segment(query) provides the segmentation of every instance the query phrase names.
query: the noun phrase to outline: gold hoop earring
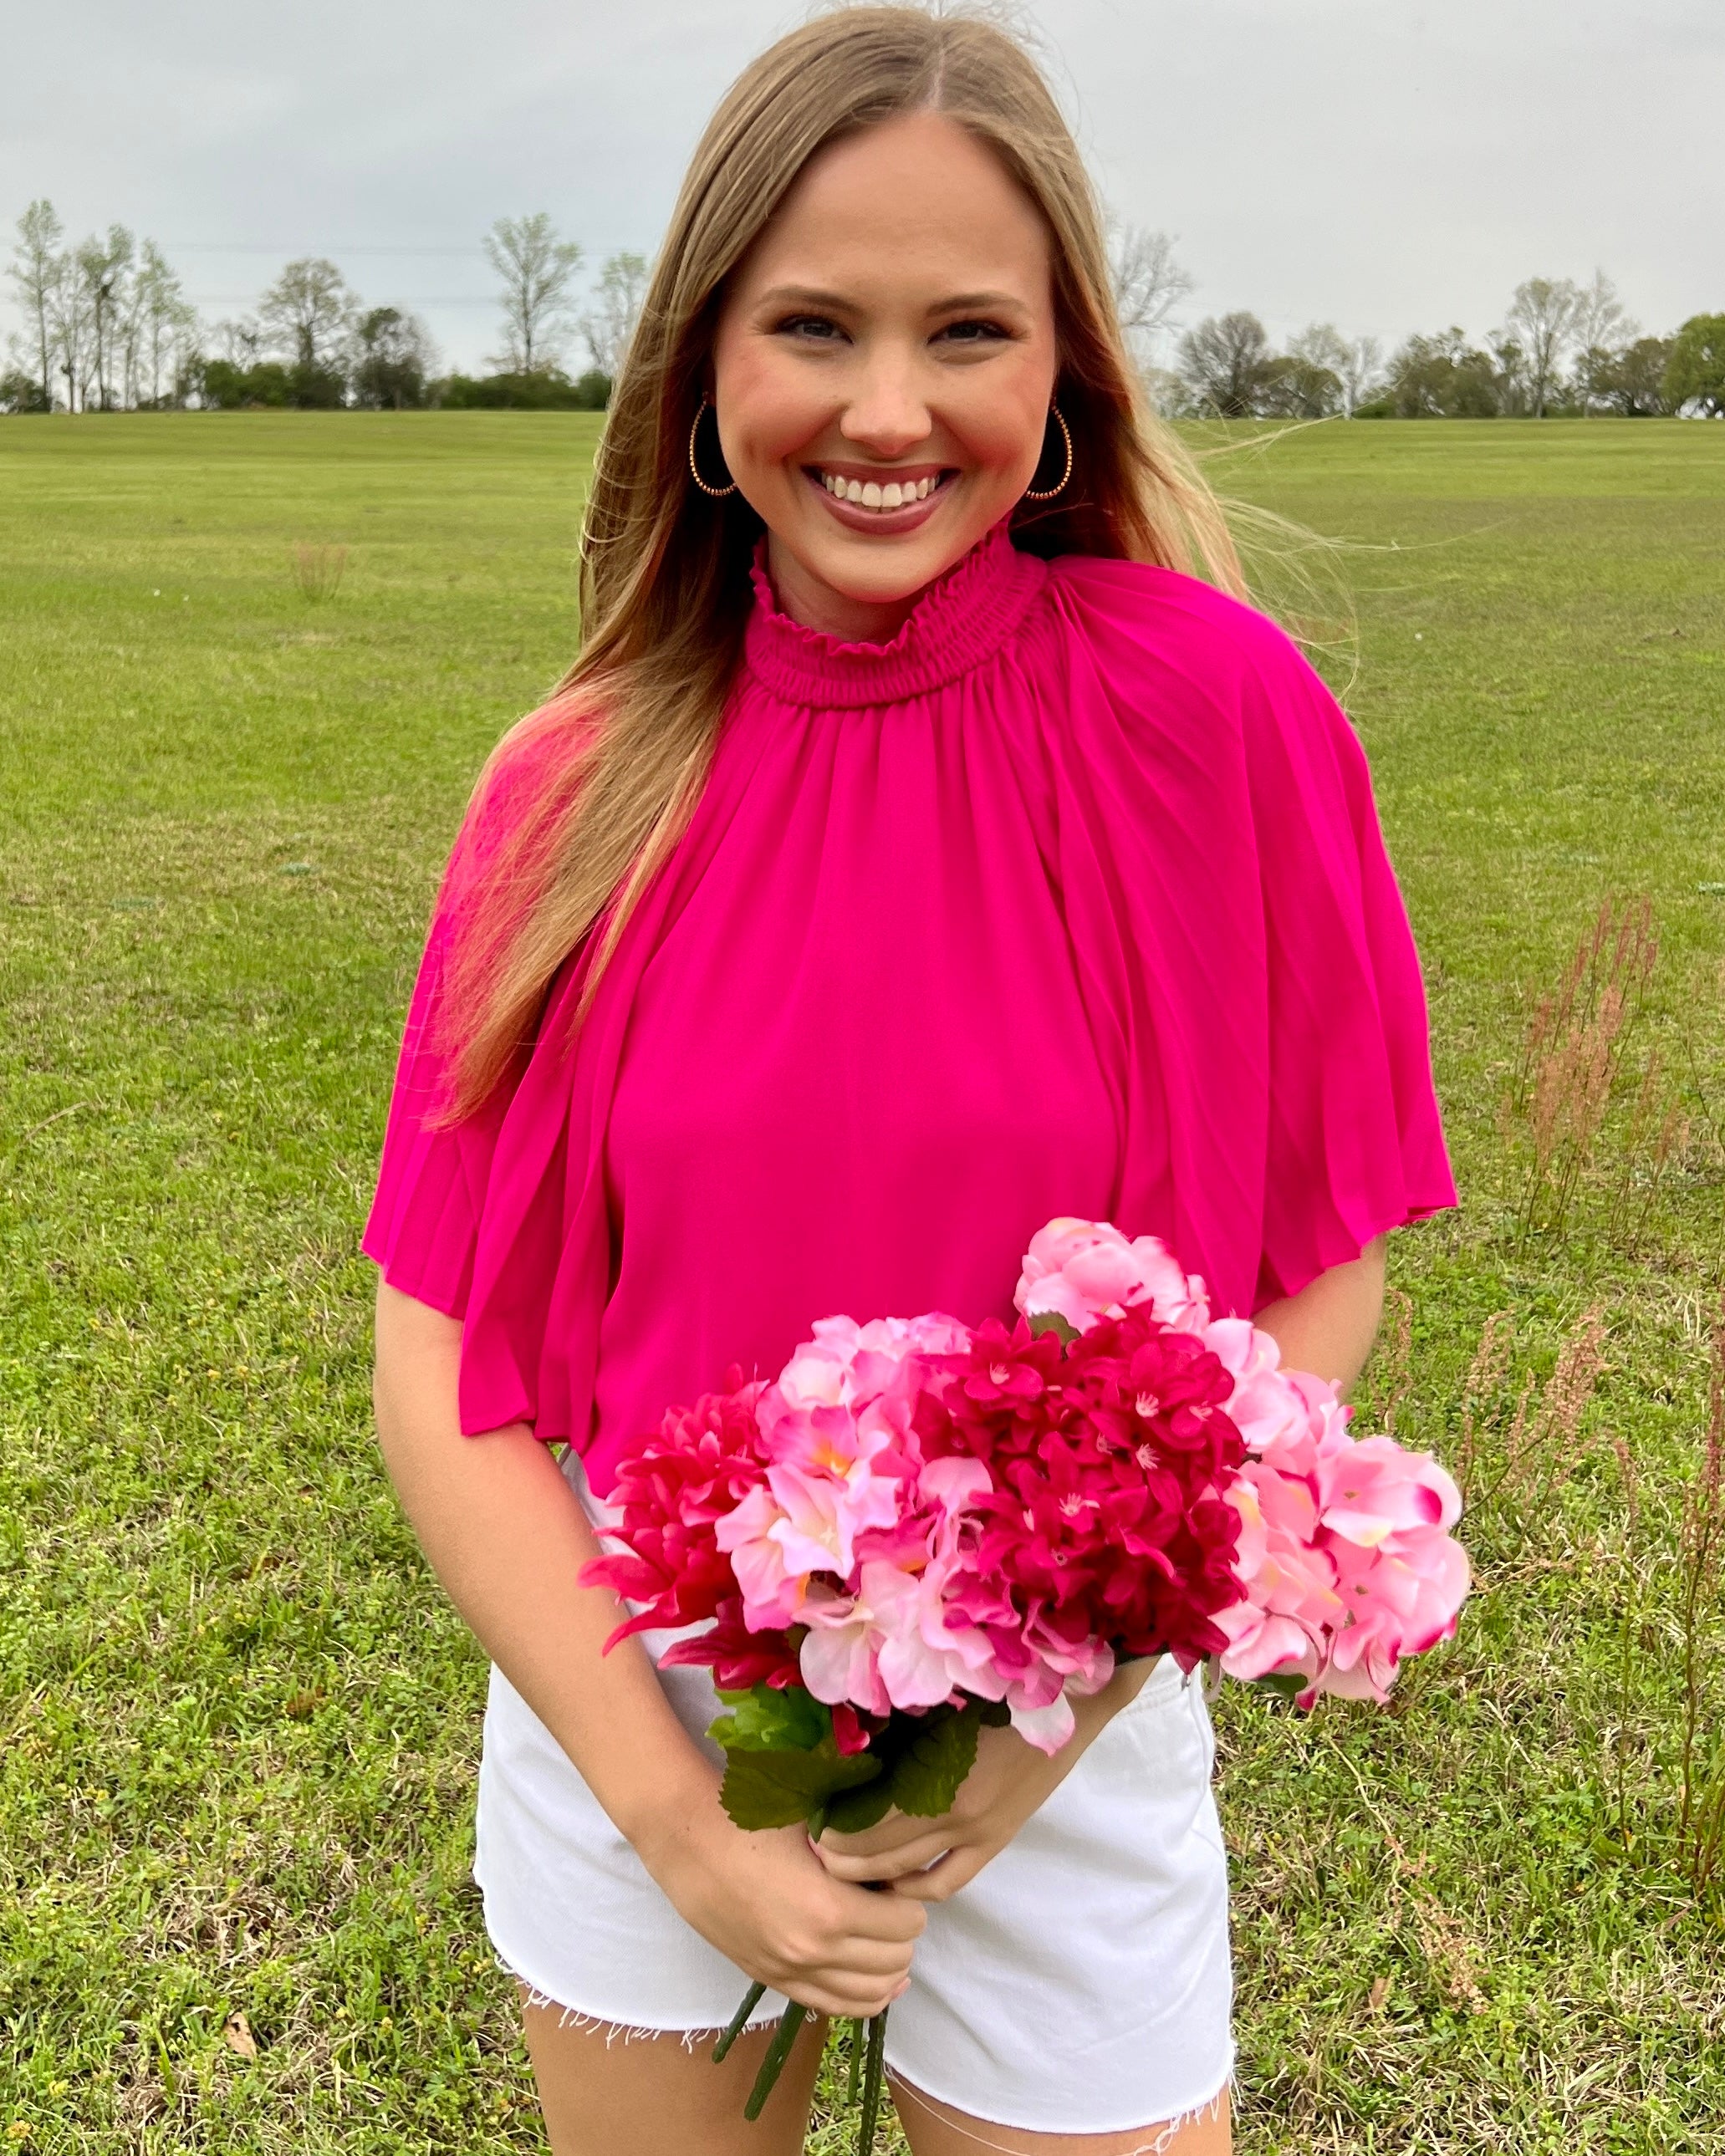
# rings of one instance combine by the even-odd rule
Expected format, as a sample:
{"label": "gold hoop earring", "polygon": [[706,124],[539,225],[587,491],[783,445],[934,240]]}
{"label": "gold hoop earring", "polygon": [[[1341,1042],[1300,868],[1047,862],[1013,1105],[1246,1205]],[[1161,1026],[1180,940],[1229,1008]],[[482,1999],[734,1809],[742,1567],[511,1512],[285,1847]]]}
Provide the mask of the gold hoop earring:
{"label": "gold hoop earring", "polygon": [[1059,428],[1064,444],[1065,462],[1061,476],[1053,487],[1044,490],[1026,488],[1024,498],[1034,501],[1045,501],[1053,499],[1062,492],[1070,480],[1074,466],[1074,445],[1070,429],[1056,401],[1050,407],[1050,415]]}
{"label": "gold hoop earring", "polygon": [[701,418],[710,408],[710,400],[703,398],[692,424],[689,440],[688,459],[691,477],[699,490],[711,499],[724,499],[737,492],[737,484],[733,478],[727,485],[716,487],[709,484],[701,475],[696,459],[696,440]]}

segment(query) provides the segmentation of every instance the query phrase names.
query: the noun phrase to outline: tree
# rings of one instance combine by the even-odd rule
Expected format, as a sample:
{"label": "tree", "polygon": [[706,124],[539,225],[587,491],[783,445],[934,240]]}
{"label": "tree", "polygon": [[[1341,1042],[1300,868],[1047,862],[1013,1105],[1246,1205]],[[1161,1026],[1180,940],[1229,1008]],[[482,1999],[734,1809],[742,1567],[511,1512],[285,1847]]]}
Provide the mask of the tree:
{"label": "tree", "polygon": [[1589,284],[1578,289],[1572,330],[1576,347],[1582,354],[1595,350],[1604,351],[1625,346],[1639,336],[1639,326],[1631,321],[1612,281],[1600,268]]}
{"label": "tree", "polygon": [[596,371],[614,381],[620,372],[644,298],[649,275],[648,259],[639,254],[624,252],[607,259],[597,285],[597,305],[583,318],[583,331]]}
{"label": "tree", "polygon": [[1181,302],[1196,290],[1196,280],[1174,259],[1173,239],[1165,232],[1116,223],[1110,228],[1110,266],[1117,311],[1122,331],[1142,372],[1147,372],[1153,362],[1158,340]]}
{"label": "tree", "polygon": [[1349,363],[1349,346],[1332,324],[1316,324],[1291,339],[1266,394],[1266,407],[1297,418],[1317,420],[1348,410],[1343,372]]}
{"label": "tree", "polygon": [[1338,370],[1343,384],[1344,415],[1352,418],[1361,406],[1378,395],[1384,387],[1384,379],[1382,346],[1377,338],[1367,335],[1348,341],[1343,363]]}
{"label": "tree", "polygon": [[1725,417],[1725,314],[1692,316],[1679,330],[1665,372],[1664,392],[1671,409],[1680,411],[1692,405],[1700,417]]}
{"label": "tree", "polygon": [[54,371],[64,382],[67,411],[74,413],[83,408],[92,329],[90,294],[85,280],[72,257],[63,257],[47,296],[50,362]]}
{"label": "tree", "polygon": [[1407,340],[1389,361],[1387,393],[1391,410],[1397,418],[1486,418],[1497,416],[1502,408],[1502,379],[1491,354],[1470,346],[1463,330],[1455,327],[1433,336],[1416,335]]}
{"label": "tree", "polygon": [[1535,418],[1543,418],[1562,372],[1563,361],[1574,341],[1584,302],[1581,291],[1570,280],[1534,278],[1518,285],[1507,316],[1503,341],[1515,341],[1524,359],[1529,408]]}
{"label": "tree", "polygon": [[1660,416],[1672,409],[1665,388],[1666,376],[1676,339],[1637,336],[1613,350],[1591,346],[1583,352],[1577,367],[1577,388],[1589,408],[1604,410],[1625,417]]}
{"label": "tree", "polygon": [[1199,409],[1225,418],[1251,417],[1277,370],[1265,326],[1254,314],[1240,311],[1224,316],[1207,318],[1179,341],[1179,374]]}
{"label": "tree", "polygon": [[54,285],[64,272],[63,259],[57,250],[63,234],[60,222],[49,201],[44,198],[31,203],[18,222],[18,240],[8,274],[21,309],[33,326],[38,377],[47,410],[53,406],[52,343],[50,325]]}
{"label": "tree", "polygon": [[357,403],[365,408],[398,410],[421,406],[425,403],[427,379],[434,363],[430,339],[418,318],[390,305],[370,310],[359,319],[355,333],[354,387]]}
{"label": "tree", "polygon": [[[179,280],[152,241],[145,241],[132,288],[133,306],[128,326],[129,401],[159,407],[164,401],[162,378],[164,368],[171,367],[171,379],[177,382],[183,369],[197,327],[197,311],[186,299]],[[146,400],[142,391],[146,372],[149,388]]]}
{"label": "tree", "polygon": [[358,304],[336,266],[326,258],[303,258],[288,264],[259,301],[259,319],[266,337],[294,367],[297,385],[296,403],[321,408],[341,403],[345,392],[344,345]]}
{"label": "tree", "polygon": [[52,409],[49,390],[44,389],[43,382],[24,369],[14,367],[0,373],[0,412],[13,413],[45,413]]}
{"label": "tree", "polygon": [[549,215],[542,212],[522,218],[499,218],[483,240],[487,257],[501,281],[505,347],[502,370],[531,375],[557,360],[568,332],[571,305],[568,289],[583,254],[578,244],[558,239]]}
{"label": "tree", "polygon": [[132,234],[124,226],[110,225],[105,241],[91,238],[80,245],[74,258],[75,274],[84,286],[88,308],[90,346],[86,368],[95,373],[98,410],[110,409],[115,401],[111,384],[118,332],[128,303],[128,283],[135,246]]}

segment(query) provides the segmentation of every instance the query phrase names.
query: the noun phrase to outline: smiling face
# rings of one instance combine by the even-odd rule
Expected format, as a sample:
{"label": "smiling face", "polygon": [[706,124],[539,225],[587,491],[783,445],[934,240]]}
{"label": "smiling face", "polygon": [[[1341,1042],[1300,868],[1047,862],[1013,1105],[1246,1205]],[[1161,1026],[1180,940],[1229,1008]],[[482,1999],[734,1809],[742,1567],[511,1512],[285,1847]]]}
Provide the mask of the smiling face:
{"label": "smiling face", "polygon": [[713,351],[714,400],[725,463],[768,530],[768,567],[780,604],[796,619],[851,639],[886,640],[897,630],[922,589],[962,557],[1021,497],[1037,469],[1058,367],[1048,232],[1039,211],[988,149],[951,121],[927,112],[888,121],[830,145],[811,161],[729,283]]}

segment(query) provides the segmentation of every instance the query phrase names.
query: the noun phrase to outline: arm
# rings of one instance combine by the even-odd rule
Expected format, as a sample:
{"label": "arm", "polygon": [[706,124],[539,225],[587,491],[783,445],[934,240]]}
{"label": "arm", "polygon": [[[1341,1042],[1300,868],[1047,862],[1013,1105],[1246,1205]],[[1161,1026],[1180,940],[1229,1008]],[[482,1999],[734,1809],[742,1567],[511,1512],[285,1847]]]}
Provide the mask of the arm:
{"label": "arm", "polygon": [[[927,1902],[942,1902],[973,1878],[1045,1801],[1115,1714],[1135,1697],[1152,1665],[1140,1661],[1122,1666],[1101,1692],[1072,1702],[1077,1727],[1074,1736],[1050,1758],[1006,1727],[981,1732],[977,1760],[950,1814],[935,1821],[894,1814],[866,1834],[823,1836],[817,1852],[834,1877],[850,1881],[893,1880],[901,1896]],[[1334,1379],[1346,1390],[1363,1370],[1376,1334],[1384,1296],[1386,1242],[1380,1237],[1355,1260],[1325,1271],[1298,1293],[1266,1307],[1254,1321],[1278,1341],[1285,1365]]]}
{"label": "arm", "polygon": [[600,1803],[686,1920],[748,1974],[829,2014],[876,2012],[905,1979],[922,1915],[902,1902],[835,1883],[819,1867],[800,1832],[745,1834],[731,1825],[717,1803],[718,1773],[676,1721],[639,1639],[601,1651],[621,1613],[612,1594],[578,1585],[581,1567],[600,1553],[589,1521],[552,1456],[524,1424],[469,1439],[460,1432],[456,1404],[460,1323],[380,1284],[374,1397],[381,1449],[405,1512],[435,1573],[478,1640],[562,1747]]}

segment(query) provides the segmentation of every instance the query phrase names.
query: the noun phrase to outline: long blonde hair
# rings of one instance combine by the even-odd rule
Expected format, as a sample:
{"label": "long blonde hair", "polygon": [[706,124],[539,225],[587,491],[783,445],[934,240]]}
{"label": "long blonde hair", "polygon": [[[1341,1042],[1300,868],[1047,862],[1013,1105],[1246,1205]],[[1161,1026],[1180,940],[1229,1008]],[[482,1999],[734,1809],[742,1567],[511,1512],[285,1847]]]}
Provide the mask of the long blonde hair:
{"label": "long blonde hair", "polygon": [[[835,138],[908,113],[937,111],[988,145],[1040,210],[1051,233],[1060,402],[1076,444],[1072,483],[1053,505],[1022,504],[1014,522],[1017,544],[1046,556],[1077,552],[1191,570],[1242,596],[1245,581],[1222,509],[1181,445],[1147,408],[1121,335],[1098,207],[1077,146],[1043,76],[1025,49],[988,19],[900,5],[842,8],[785,36],[747,68],[719,105],[696,151],[676,203],[606,420],[582,535],[583,649],[551,705],[532,719],[540,772],[459,923],[449,998],[456,1063],[452,1117],[471,1112],[530,1045],[552,979],[585,937],[596,938],[583,987],[583,1009],[630,911],[684,829],[706,778],[751,601],[747,567],[762,524],[740,495],[713,501],[693,489],[685,461],[726,283],[810,159]],[[501,745],[479,783],[482,793],[523,742],[520,728]]]}

